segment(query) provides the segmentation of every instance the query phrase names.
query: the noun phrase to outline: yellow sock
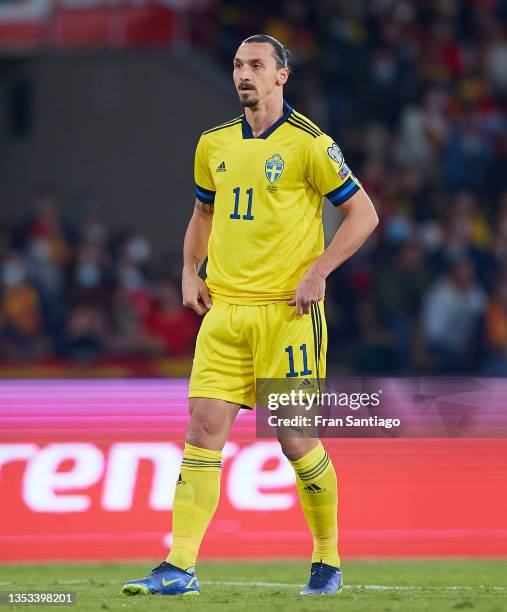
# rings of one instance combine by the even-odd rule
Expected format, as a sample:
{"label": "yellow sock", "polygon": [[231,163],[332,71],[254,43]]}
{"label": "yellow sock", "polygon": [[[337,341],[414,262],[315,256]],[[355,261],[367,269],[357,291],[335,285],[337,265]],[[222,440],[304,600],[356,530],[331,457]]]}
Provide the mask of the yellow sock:
{"label": "yellow sock", "polygon": [[184,450],[180,476],[177,482],[173,508],[173,544],[170,552],[167,557],[167,561],[179,568],[186,569],[195,565],[200,545],[208,525],[218,505],[220,490],[221,452],[197,447],[186,443]]}
{"label": "yellow sock", "polygon": [[297,487],[300,500],[306,521],[312,534],[314,546],[312,557],[312,562],[322,562],[335,567],[340,567],[340,560],[337,547],[337,510],[338,500],[336,476],[333,465],[322,444],[320,442],[317,446],[301,458],[291,462],[297,474]]}

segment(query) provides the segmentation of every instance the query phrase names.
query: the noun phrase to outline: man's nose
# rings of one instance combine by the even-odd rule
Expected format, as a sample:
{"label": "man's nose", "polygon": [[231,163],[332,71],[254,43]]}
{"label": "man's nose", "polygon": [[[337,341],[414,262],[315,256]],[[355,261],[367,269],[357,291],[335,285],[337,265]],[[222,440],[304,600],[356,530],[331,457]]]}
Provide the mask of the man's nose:
{"label": "man's nose", "polygon": [[240,71],[240,81],[242,82],[249,81],[250,79],[250,68],[247,66],[243,66]]}

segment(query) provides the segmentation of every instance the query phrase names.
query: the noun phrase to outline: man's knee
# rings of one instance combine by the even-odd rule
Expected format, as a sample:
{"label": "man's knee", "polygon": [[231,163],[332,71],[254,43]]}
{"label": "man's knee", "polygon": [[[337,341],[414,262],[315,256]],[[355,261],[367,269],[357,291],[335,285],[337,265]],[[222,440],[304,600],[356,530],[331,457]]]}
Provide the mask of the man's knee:
{"label": "man's knee", "polygon": [[298,460],[309,452],[319,444],[319,440],[315,438],[293,437],[288,437],[286,438],[279,438],[279,442],[283,453],[290,461]]}
{"label": "man's knee", "polygon": [[198,400],[191,400],[191,413],[189,425],[187,433],[186,441],[191,444],[198,447],[221,451],[227,439],[232,424],[239,408],[232,404],[218,400],[208,400],[199,398]]}
{"label": "man's knee", "polygon": [[194,413],[190,419],[188,431],[189,435],[187,437],[192,437],[192,440],[189,440],[190,443],[199,446],[198,441],[208,438],[213,438],[220,434],[224,428],[223,424],[214,419],[209,418],[207,415]]}

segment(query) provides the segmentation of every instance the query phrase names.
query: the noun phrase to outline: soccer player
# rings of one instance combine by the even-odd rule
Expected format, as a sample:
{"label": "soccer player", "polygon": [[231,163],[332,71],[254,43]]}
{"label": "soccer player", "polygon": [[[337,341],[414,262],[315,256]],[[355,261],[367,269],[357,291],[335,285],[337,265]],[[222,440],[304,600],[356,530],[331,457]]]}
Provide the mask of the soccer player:
{"label": "soccer player", "polygon": [[[327,277],[361,246],[379,222],[372,203],[345,162],[339,146],[307,118],[294,110],[283,99],[283,88],[289,77],[288,50],[277,40],[264,34],[244,39],[233,60],[233,81],[245,114],[204,132],[198,143],[195,158],[196,199],[194,212],[185,235],[182,287],[184,305],[205,316],[198,334],[189,391],[190,420],[173,507],[173,545],[167,559],[144,578],[123,583],[124,593],[199,594],[195,568],[199,547],[219,501],[221,452],[240,407],[254,408],[257,378],[272,379],[324,377],[327,340],[323,303]],[[337,482],[332,462],[318,438],[292,436],[279,438],[282,450],[295,470],[300,502],[313,539],[310,580],[300,594],[333,594],[341,587],[340,561],[337,548]],[[322,219],[323,195],[344,212],[344,219],[328,247],[324,251]],[[208,256],[206,283],[199,277],[199,270]]]}

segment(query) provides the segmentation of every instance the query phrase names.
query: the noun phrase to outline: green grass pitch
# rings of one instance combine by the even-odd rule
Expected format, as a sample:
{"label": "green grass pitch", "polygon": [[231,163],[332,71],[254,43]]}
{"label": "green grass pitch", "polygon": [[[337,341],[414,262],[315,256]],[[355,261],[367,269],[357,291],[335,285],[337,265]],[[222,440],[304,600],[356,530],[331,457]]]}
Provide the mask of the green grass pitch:
{"label": "green grass pitch", "polygon": [[[343,567],[345,587],[338,595],[327,597],[299,597],[299,587],[308,577],[309,563],[282,560],[265,562],[240,561],[236,562],[201,562],[197,573],[202,586],[200,597],[124,596],[119,591],[122,580],[143,577],[155,564],[90,564],[0,565],[0,591],[75,591],[77,595],[76,607],[59,606],[60,609],[97,611],[106,610],[191,610],[197,612],[280,610],[307,612],[318,610],[394,612],[419,611],[437,612],[461,610],[499,612],[507,611],[507,560],[460,559],[456,560],[397,560],[347,561]],[[35,609],[21,606],[6,607],[2,609]],[[45,605],[43,609],[56,609]]]}

